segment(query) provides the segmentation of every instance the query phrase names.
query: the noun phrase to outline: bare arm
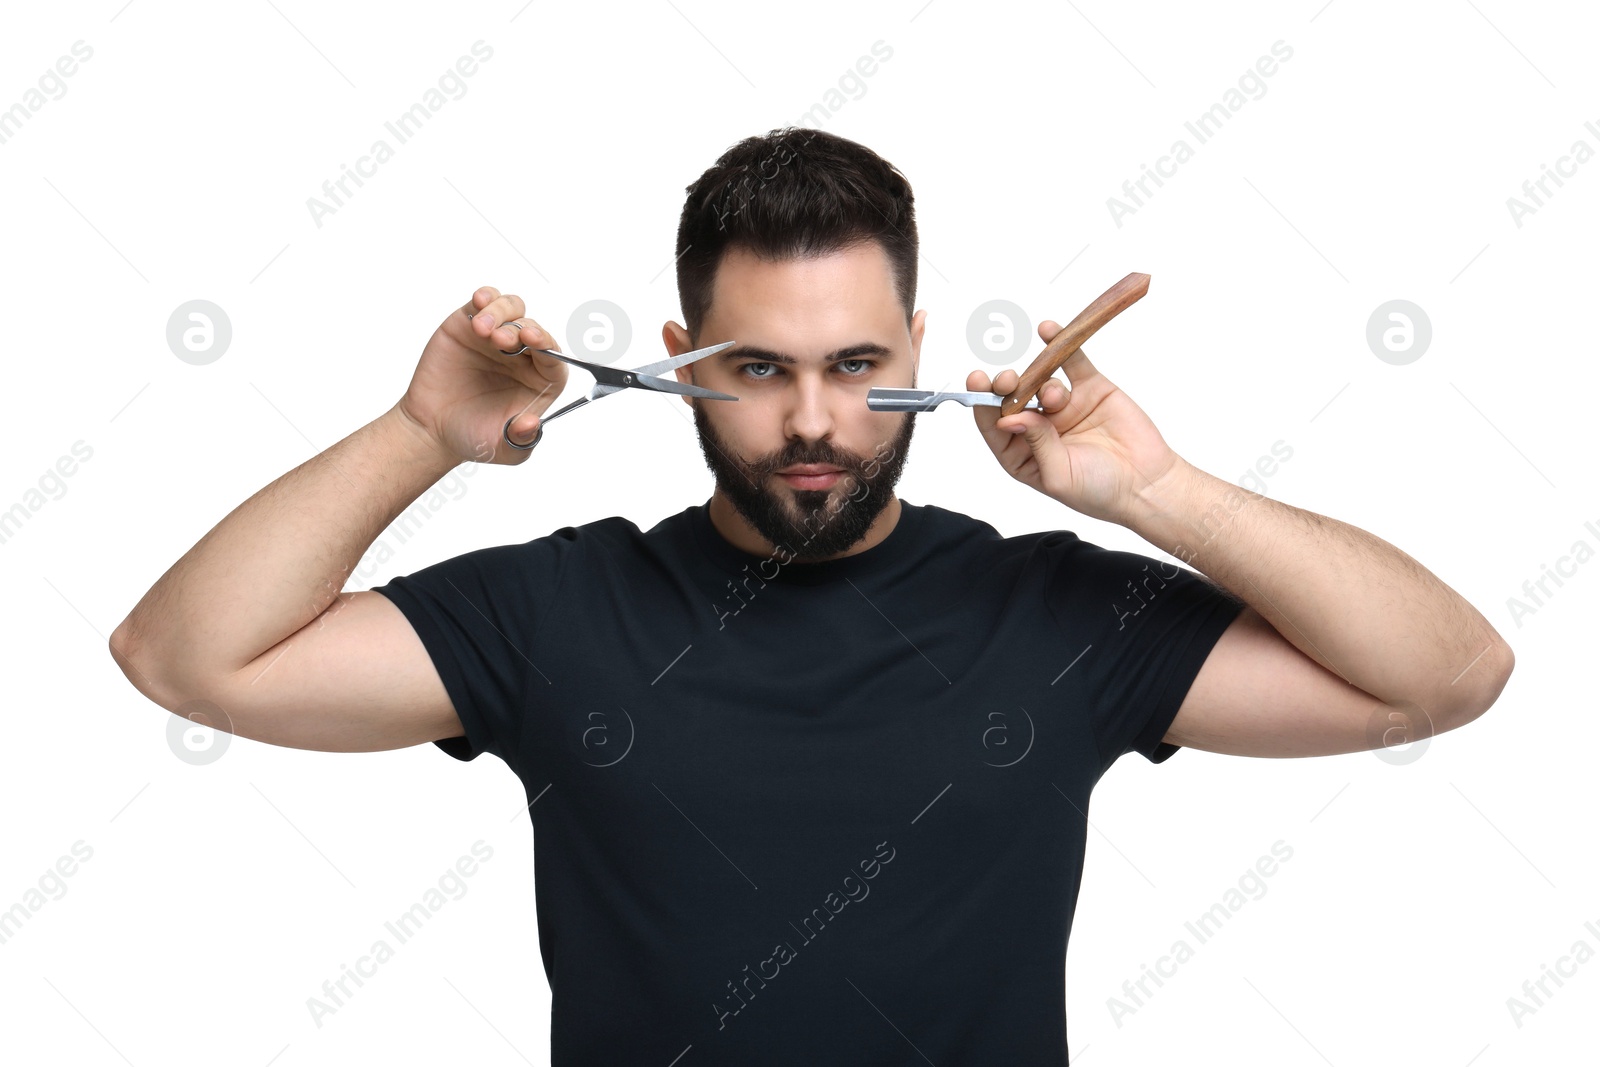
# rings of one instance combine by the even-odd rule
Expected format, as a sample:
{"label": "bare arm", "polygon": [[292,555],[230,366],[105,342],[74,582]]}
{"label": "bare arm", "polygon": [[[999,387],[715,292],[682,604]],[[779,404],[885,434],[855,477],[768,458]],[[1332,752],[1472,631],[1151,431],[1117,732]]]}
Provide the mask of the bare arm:
{"label": "bare arm", "polygon": [[404,616],[379,592],[341,592],[352,569],[383,530],[429,487],[466,459],[513,464],[527,460],[498,439],[506,418],[519,417],[512,431],[525,440],[566,379],[559,360],[503,356],[499,347],[516,348],[512,331],[490,329],[514,318],[524,323],[521,340],[549,347],[549,338],[522,311],[522,301],[485,288],[448,318],[430,342],[407,394],[396,405],[333,446],[280,477],[239,505],[166,571],[110,636],[110,651],[135,687],[163,708],[187,714],[202,700],[222,713],[205,708],[207,725],[270,743],[340,752],[392,748],[462,734],[460,723],[431,660]]}
{"label": "bare arm", "polygon": [[1335,677],[1393,707],[1420,706],[1438,729],[1448,729],[1479,717],[1498,698],[1514,666],[1514,654],[1504,639],[1471,604],[1408,554],[1363,529],[1244,490],[1179,460],[1169,473],[1139,494],[1142,509],[1128,526],[1233,592],[1322,671],[1312,672],[1325,681]]}
{"label": "bare arm", "polygon": [[[1071,389],[1049,380],[1037,389],[1042,411],[1020,411],[1001,417],[997,407],[973,406],[974,421],[1006,471],[1073,510],[1124,525],[1190,565],[1247,605],[1217,642],[1184,699],[1164,740],[1212,751],[1272,758],[1351,752],[1403,743],[1473,721],[1497,700],[1515,664],[1512,649],[1472,605],[1409,555],[1365,530],[1237,488],[1190,465],[1169,447],[1145,412],[1097,369],[1079,347],[1061,365]],[[1008,369],[991,381],[983,370],[970,373],[967,386],[1010,396],[1020,376]],[[1049,319],[1038,326],[1041,339],[1054,338],[1062,328]],[[1160,577],[1142,591],[1159,598]]]}
{"label": "bare arm", "polygon": [[235,673],[307,625],[334,604],[350,572],[381,532],[425,491],[459,463],[395,407],[336,444],[273,481],[237,507],[182,556],[144,596],[110,638],[113,654],[136,656],[144,672],[171,677],[212,677]]}

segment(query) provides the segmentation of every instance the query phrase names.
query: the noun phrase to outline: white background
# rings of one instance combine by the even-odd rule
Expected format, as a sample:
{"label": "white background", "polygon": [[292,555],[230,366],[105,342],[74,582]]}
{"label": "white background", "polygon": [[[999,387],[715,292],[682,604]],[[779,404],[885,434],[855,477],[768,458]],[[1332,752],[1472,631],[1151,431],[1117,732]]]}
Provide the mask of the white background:
{"label": "white background", "polygon": [[[0,910],[19,903],[80,839],[93,853],[0,949],[0,1047],[78,1063],[548,1062],[549,992],[536,949],[531,841],[520,784],[495,757],[459,764],[430,746],[361,756],[304,752],[236,739],[216,763],[190,766],[168,748],[169,714],[134,691],[105,649],[110,632],[169,565],[249,495],[391,407],[435,326],[483,283],[526,296],[532,316],[557,332],[584,300],[614,300],[634,326],[627,366],[661,358],[660,324],[680,317],[670,262],[683,189],[735,140],[801,119],[874,147],[914,183],[923,254],[918,306],[929,310],[920,386],[956,386],[981,362],[966,344],[967,316],[996,297],[1062,323],[1128,271],[1152,274],[1150,293],[1087,346],[1190,463],[1234,481],[1281,440],[1293,453],[1269,480],[1268,496],[1364,528],[1407,551],[1477,606],[1513,645],[1518,667],[1494,709],[1402,766],[1369,754],[1277,761],[1185,751],[1159,767],[1127,757],[1100,784],[1067,973],[1073,1063],[1146,1065],[1224,1048],[1231,1063],[1492,1065],[1592,1057],[1600,962],[1585,964],[1517,1027],[1506,1001],[1581,940],[1600,951],[1600,872],[1593,857],[1594,606],[1600,563],[1589,562],[1520,621],[1506,602],[1600,524],[1593,472],[1595,234],[1600,160],[1587,163],[1518,227],[1506,201],[1600,124],[1591,6],[1473,1],[1200,4],[814,3],[798,7],[678,0],[620,5],[473,3],[419,7],[114,2],[16,7],[0,37],[0,109],[20,103],[79,39],[94,53],[0,148],[7,348],[0,511],[20,503],[80,440],[93,452],[0,547],[8,701]],[[480,468],[360,589],[463,552],[619,513],[646,527],[709,496],[712,482],[680,402],[632,394],[554,428],[528,464]],[[1005,534],[1069,527],[1094,543],[1166,556],[1128,530],[1081,517],[1005,476],[959,407],[922,416],[900,495],[984,518]],[[481,838],[495,852],[451,903],[319,1029],[305,1004]],[[1215,938],[1119,1027],[1107,1006],[1281,838],[1294,854]],[[1143,207],[1116,226],[1105,202],[1158,157],[1280,39],[1294,55]],[[306,201],[356,159],[481,38],[494,57],[334,214],[314,224]],[[1406,366],[1380,361],[1365,340],[1369,315],[1392,298],[1416,302],[1432,321],[1432,345]],[[234,338],[216,363],[191,366],[167,346],[168,316],[195,298],[223,308]],[[846,77],[880,39],[893,51],[869,79]]]}

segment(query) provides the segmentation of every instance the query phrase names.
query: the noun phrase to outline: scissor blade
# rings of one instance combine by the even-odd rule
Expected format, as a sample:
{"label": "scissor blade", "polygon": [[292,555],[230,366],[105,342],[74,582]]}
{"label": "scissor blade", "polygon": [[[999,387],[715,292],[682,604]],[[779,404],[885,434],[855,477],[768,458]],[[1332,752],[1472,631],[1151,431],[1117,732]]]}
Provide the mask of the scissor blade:
{"label": "scissor blade", "polygon": [[733,340],[709,347],[690,351],[668,359],[635,368],[632,373],[643,376],[657,376],[726,349],[737,343]]}
{"label": "scissor blade", "polygon": [[634,386],[663,392],[709,399],[739,400],[740,397],[669,379],[642,376],[636,373]]}
{"label": "scissor blade", "polygon": [[[944,401],[955,401],[967,406],[1000,406],[1005,397],[991,392],[939,391],[905,388],[875,387],[868,390],[866,403],[869,409],[880,411],[931,411]],[[1025,407],[1031,410],[1039,410],[1040,406],[1036,398],[1030,400]]]}

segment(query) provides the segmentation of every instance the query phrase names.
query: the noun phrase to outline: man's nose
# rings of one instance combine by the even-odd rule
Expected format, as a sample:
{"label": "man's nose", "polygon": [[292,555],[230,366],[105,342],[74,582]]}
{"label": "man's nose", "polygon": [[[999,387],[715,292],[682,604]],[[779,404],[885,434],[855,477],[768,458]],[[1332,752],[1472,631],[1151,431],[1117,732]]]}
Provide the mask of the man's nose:
{"label": "man's nose", "polygon": [[797,384],[792,391],[784,428],[786,436],[797,437],[807,441],[818,441],[830,436],[835,429],[836,407],[845,400],[837,394],[839,390],[830,390],[825,382],[806,376],[797,376]]}

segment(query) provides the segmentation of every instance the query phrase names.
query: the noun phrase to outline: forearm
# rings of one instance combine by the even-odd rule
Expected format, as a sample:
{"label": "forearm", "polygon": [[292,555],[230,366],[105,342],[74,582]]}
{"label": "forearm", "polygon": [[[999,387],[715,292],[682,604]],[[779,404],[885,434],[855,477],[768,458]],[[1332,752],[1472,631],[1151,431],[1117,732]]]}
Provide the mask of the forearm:
{"label": "forearm", "polygon": [[1432,715],[1467,717],[1480,713],[1498,696],[1514,661],[1510,649],[1486,619],[1468,602],[1404,551],[1357,527],[1253,493],[1204,472],[1181,460],[1169,476],[1144,491],[1130,528],[1248,603],[1304,654],[1352,684],[1389,704],[1416,703]]}
{"label": "forearm", "polygon": [[111,648],[142,690],[157,682],[210,678],[236,671],[311,621],[334,602],[356,563],[379,535],[407,506],[460,462],[395,407],[258,491],[223,519],[173,565],[144,596],[112,635]]}

